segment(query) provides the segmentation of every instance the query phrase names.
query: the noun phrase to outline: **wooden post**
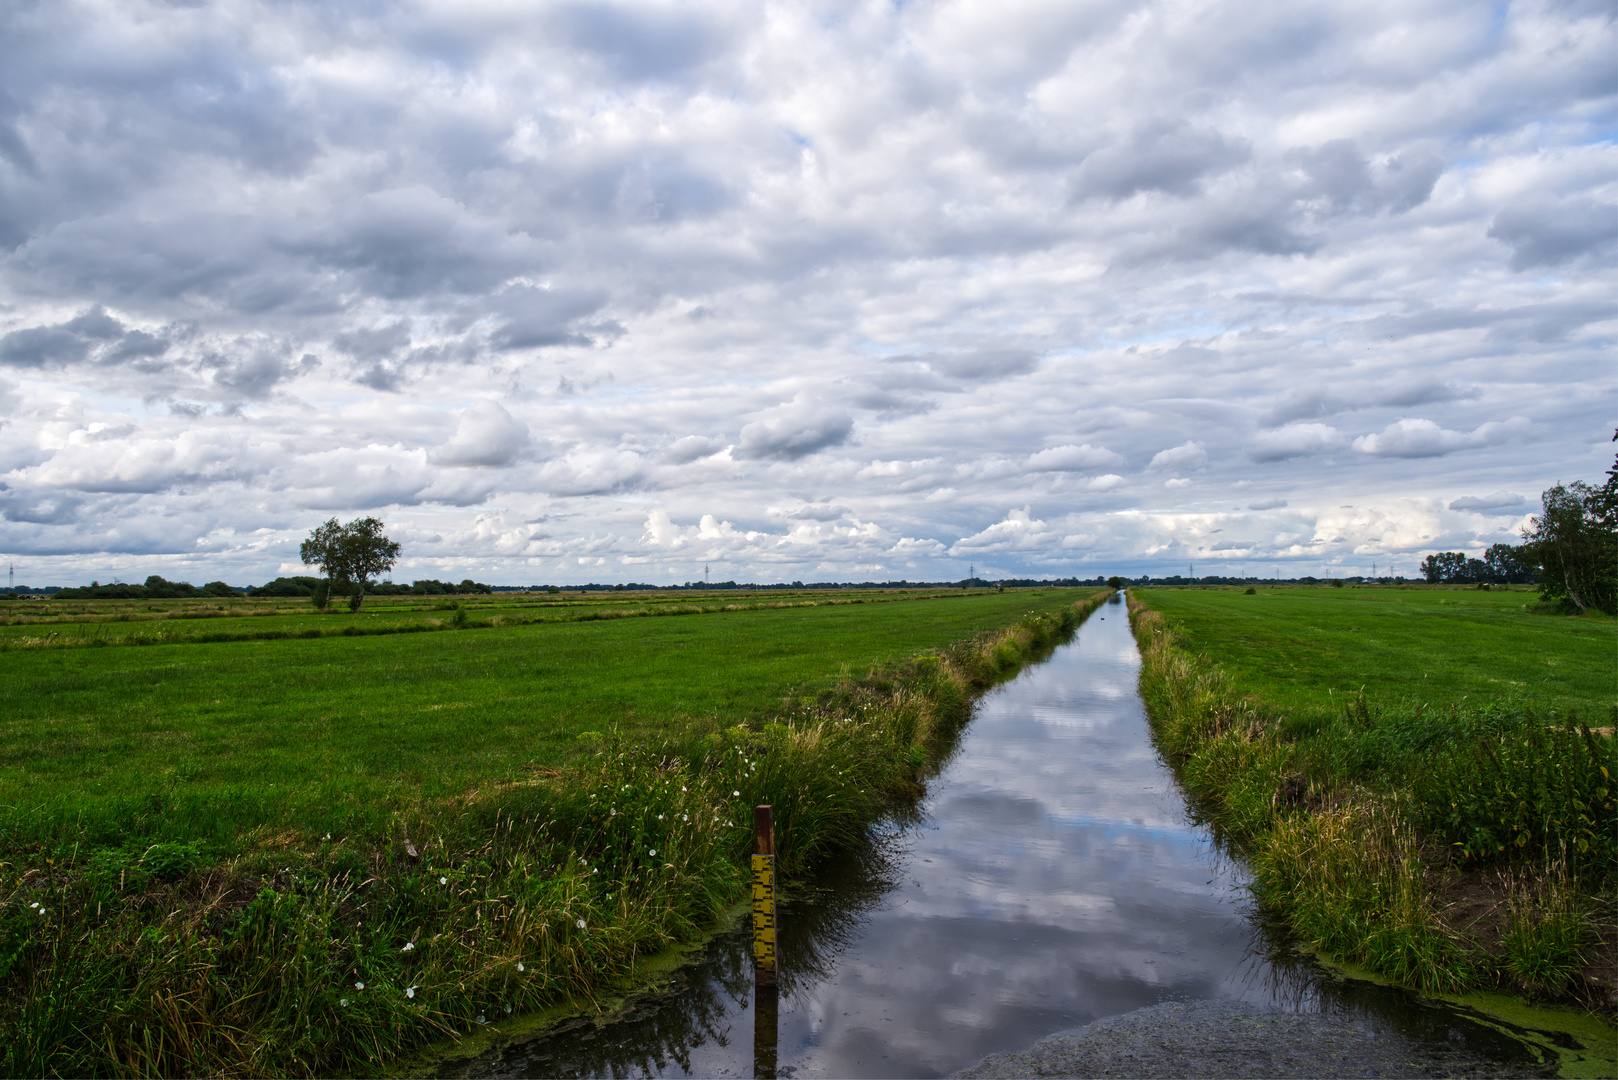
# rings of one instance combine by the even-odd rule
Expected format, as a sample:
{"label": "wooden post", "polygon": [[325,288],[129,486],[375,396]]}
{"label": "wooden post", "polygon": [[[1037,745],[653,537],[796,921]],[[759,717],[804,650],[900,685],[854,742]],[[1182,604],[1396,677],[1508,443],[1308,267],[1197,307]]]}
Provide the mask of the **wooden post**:
{"label": "wooden post", "polygon": [[772,806],[756,806],[755,811],[755,853],[752,857],[752,886],[753,936],[755,967],[755,985],[761,987],[775,987],[777,961],[776,944],[775,853]]}

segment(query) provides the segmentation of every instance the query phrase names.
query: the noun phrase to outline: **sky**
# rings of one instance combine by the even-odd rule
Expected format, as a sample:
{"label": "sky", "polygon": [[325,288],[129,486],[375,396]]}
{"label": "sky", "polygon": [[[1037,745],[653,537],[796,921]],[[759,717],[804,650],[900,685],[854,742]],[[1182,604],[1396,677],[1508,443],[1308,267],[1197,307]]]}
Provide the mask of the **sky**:
{"label": "sky", "polygon": [[722,581],[937,580],[1113,574],[1412,575],[1426,553],[1514,542],[1547,486],[1604,475],[1618,418],[1618,35],[1610,2],[1083,0],[564,3],[0,0],[0,552],[28,585],[167,578],[247,584],[302,571],[297,544],[324,519],[377,515],[404,549],[394,579],[470,577],[496,584]]}

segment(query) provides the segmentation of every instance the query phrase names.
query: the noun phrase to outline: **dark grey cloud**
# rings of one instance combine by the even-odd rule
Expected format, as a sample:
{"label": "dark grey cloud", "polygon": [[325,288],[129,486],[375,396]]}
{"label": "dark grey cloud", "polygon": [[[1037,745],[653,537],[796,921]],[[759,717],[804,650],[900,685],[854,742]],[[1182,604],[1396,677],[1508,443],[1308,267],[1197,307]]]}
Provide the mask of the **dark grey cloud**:
{"label": "dark grey cloud", "polygon": [[61,491],[39,492],[12,490],[0,483],[0,513],[7,521],[39,525],[74,526],[80,521],[80,510],[86,500],[75,494]]}
{"label": "dark grey cloud", "polygon": [[0,339],[0,363],[17,367],[41,367],[51,364],[64,364],[85,359],[91,345],[82,336],[60,327],[31,327],[8,333]]}
{"label": "dark grey cloud", "polygon": [[1265,427],[1277,427],[1294,421],[1312,419],[1336,412],[1342,407],[1338,400],[1321,387],[1305,387],[1287,391],[1261,418],[1260,423]]}
{"label": "dark grey cloud", "polygon": [[666,459],[675,464],[685,464],[720,452],[727,445],[723,439],[713,437],[689,435],[677,439],[665,453]]}
{"label": "dark grey cloud", "polygon": [[391,359],[411,344],[410,326],[402,319],[378,326],[370,327],[357,327],[337,334],[332,340],[333,345],[342,352],[358,360],[374,362]]}
{"label": "dark grey cloud", "polygon": [[600,62],[615,79],[634,81],[677,78],[717,56],[724,49],[726,35],[720,26],[685,7],[637,8],[612,4],[569,4],[558,9],[555,23],[567,41]]}
{"label": "dark grey cloud", "polygon": [[795,460],[839,445],[850,439],[854,424],[848,413],[838,408],[807,402],[796,402],[774,410],[742,427],[735,455],[742,459]]}
{"label": "dark grey cloud", "polygon": [[1342,446],[1344,439],[1334,427],[1322,423],[1292,422],[1273,430],[1262,432],[1248,445],[1247,454],[1253,461],[1263,463],[1275,462],[1329,452]]}
{"label": "dark grey cloud", "polygon": [[1448,505],[1449,510],[1480,513],[1521,511],[1527,509],[1530,505],[1527,499],[1519,494],[1501,491],[1485,496],[1464,496],[1451,501]]}
{"label": "dark grey cloud", "polygon": [[262,399],[271,393],[277,385],[317,366],[319,361],[310,354],[304,354],[299,360],[293,361],[284,347],[262,346],[248,350],[245,355],[229,358],[215,356],[206,365],[213,368],[213,382],[230,394],[252,399]]}
{"label": "dark grey cloud", "polygon": [[622,171],[617,184],[617,200],[620,211],[631,218],[669,225],[713,216],[733,204],[734,195],[724,182],[683,162],[660,156],[647,156]]}
{"label": "dark grey cloud", "polygon": [[165,355],[171,346],[170,342],[163,337],[143,330],[136,329],[125,334],[119,341],[103,354],[104,360],[109,363],[137,362],[154,360]]}
{"label": "dark grey cloud", "polygon": [[1287,154],[1288,160],[1297,165],[1308,178],[1306,193],[1324,198],[1335,212],[1390,210],[1403,213],[1427,201],[1444,167],[1442,160],[1425,147],[1390,157],[1376,173],[1355,140],[1337,139],[1312,148],[1295,148]]}
{"label": "dark grey cloud", "polygon": [[587,290],[563,288],[546,289],[528,285],[511,285],[491,297],[491,308],[504,317],[501,326],[490,335],[490,341],[497,349],[508,350],[563,345],[589,345],[597,334],[611,338],[622,332],[622,325],[612,321],[582,327],[579,322],[599,312],[608,300],[605,290]]}
{"label": "dark grey cloud", "polygon": [[58,325],[27,327],[12,331],[0,338],[0,363],[20,367],[41,367],[69,364],[85,360],[93,349],[109,343],[117,343],[105,357],[114,360],[130,355],[151,355],[146,343],[151,336],[140,331],[138,338],[129,343],[125,325],[98,304]]}
{"label": "dark grey cloud", "polygon": [[1387,406],[1408,407],[1471,398],[1477,395],[1476,389],[1428,377],[1417,376],[1404,378],[1376,393],[1371,400],[1376,404]]}
{"label": "dark grey cloud", "polygon": [[781,516],[794,520],[827,522],[840,520],[852,513],[848,507],[830,503],[822,502],[818,503],[807,503],[782,512]]}
{"label": "dark grey cloud", "polygon": [[1149,121],[1121,140],[1089,155],[1075,172],[1070,185],[1074,198],[1102,197],[1117,200],[1150,190],[1188,198],[1200,191],[1202,178],[1225,172],[1251,159],[1251,145],[1241,138],[1228,138],[1217,131],[1196,129],[1181,119]]}
{"label": "dark grey cloud", "polygon": [[1034,369],[1038,362],[1038,355],[1028,350],[982,348],[946,353],[931,353],[923,355],[894,358],[909,361],[921,361],[933,370],[956,379],[974,382],[1004,378],[1024,374]]}
{"label": "dark grey cloud", "polygon": [[1516,271],[1563,264],[1584,256],[1610,256],[1618,245],[1618,205],[1586,198],[1554,200],[1535,196],[1504,208],[1496,215],[1487,235],[1512,248],[1511,268]]}
{"label": "dark grey cloud", "polygon": [[87,339],[100,340],[110,340],[122,337],[125,331],[124,324],[107,313],[104,308],[98,305],[61,325],[62,329],[78,334]]}
{"label": "dark grey cloud", "polygon": [[411,298],[425,295],[479,293],[497,288],[513,274],[543,266],[539,245],[531,238],[472,211],[455,200],[422,184],[367,194],[339,211],[335,222],[317,229],[291,228],[281,246],[320,265],[354,273],[369,291],[388,298]]}

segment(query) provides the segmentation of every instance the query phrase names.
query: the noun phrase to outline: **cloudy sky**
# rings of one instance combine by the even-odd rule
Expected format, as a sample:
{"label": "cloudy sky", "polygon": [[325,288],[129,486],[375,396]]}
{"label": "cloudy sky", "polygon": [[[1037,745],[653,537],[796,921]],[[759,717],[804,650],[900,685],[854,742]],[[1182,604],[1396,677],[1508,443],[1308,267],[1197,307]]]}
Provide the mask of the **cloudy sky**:
{"label": "cloudy sky", "polygon": [[1512,540],[1547,485],[1602,476],[1617,412],[1618,42],[1609,2],[1058,0],[556,3],[503,0],[301,3],[288,0],[0,0],[0,550],[31,585],[164,576],[249,583],[298,570],[297,541],[326,517],[377,514],[405,547],[397,576],[543,583],[714,580],[916,579],[1154,572],[1412,573],[1425,553]]}

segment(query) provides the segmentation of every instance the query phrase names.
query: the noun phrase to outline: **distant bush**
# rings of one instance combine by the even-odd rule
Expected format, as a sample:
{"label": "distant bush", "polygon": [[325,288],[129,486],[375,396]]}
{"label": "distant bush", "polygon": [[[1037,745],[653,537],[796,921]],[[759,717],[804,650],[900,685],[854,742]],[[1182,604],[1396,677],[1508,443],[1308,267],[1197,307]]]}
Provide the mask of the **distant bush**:
{"label": "distant bush", "polygon": [[264,585],[248,589],[248,596],[254,597],[303,598],[311,596],[315,588],[322,584],[322,579],[310,576],[299,576],[295,577],[279,577]]}

